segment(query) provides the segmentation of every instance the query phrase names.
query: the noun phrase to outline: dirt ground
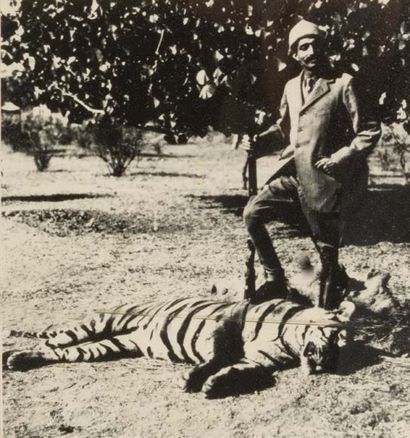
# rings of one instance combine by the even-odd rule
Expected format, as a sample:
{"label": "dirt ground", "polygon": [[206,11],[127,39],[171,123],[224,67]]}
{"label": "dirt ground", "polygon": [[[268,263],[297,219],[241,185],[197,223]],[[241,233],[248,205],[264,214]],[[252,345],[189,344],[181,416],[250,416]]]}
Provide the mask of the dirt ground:
{"label": "dirt ground", "polygon": [[[186,145],[164,147],[165,157],[145,158],[134,164],[123,178],[108,177],[104,163],[95,157],[52,158],[49,172],[37,173],[32,158],[3,148],[3,219],[3,350],[31,347],[37,340],[7,337],[7,333],[14,329],[34,331],[65,324],[122,303],[141,302],[157,298],[187,296],[210,296],[210,285],[219,278],[242,284],[245,267],[246,235],[241,216],[247,193],[241,187],[241,170],[244,160],[244,151],[236,151],[221,137],[215,136]],[[111,362],[58,365],[25,372],[3,371],[3,423],[5,437],[185,437],[405,437],[409,426],[409,358],[403,350],[392,356],[384,342],[394,324],[386,319],[382,335],[368,336],[341,359],[340,373],[304,378],[297,368],[279,373],[274,386],[258,393],[208,401],[200,394],[185,394],[180,389],[180,377],[188,366],[144,359],[125,359]],[[409,283],[409,192],[396,172],[381,172],[374,158],[372,164],[372,186],[368,202],[359,213],[355,225],[350,227],[348,245],[341,250],[341,259],[351,277],[363,278],[371,267],[391,274],[390,289],[401,304],[406,305],[406,287]],[[304,250],[317,260],[310,238],[275,221],[273,225],[278,252],[289,275],[294,269],[293,259]],[[266,179],[277,157],[259,160],[258,169],[260,183]],[[242,299],[242,292],[234,289],[227,294],[230,299]]]}

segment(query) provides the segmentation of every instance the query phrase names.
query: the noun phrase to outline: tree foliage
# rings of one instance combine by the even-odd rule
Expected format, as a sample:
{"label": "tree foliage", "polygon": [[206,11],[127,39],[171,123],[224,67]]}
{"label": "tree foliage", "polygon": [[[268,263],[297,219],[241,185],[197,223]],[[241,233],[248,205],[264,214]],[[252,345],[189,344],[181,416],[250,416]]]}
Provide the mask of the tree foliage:
{"label": "tree foliage", "polygon": [[322,25],[328,36],[330,61],[337,67],[356,74],[365,94],[374,98],[371,105],[386,122],[397,121],[399,113],[408,130],[409,64],[409,13],[403,0],[106,0],[22,0],[16,15],[2,16],[3,50],[3,63],[21,63],[25,69],[4,82],[3,97],[21,105],[45,103],[53,110],[69,111],[70,120],[79,122],[93,115],[111,116],[122,123],[142,127],[150,123],[168,132],[205,135],[208,125],[225,132],[239,132],[253,128],[256,108],[274,116],[285,81],[297,72],[287,56],[287,36],[290,28],[302,17]]}

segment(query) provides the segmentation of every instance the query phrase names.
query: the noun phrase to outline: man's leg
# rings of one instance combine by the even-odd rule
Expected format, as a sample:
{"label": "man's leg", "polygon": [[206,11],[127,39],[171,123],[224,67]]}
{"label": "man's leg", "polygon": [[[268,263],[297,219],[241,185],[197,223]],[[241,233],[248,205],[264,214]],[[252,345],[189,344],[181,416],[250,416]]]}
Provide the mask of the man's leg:
{"label": "man's leg", "polygon": [[272,243],[271,239],[266,228],[266,224],[274,217],[275,210],[277,210],[281,201],[290,201],[297,200],[297,180],[293,177],[280,177],[267,186],[257,195],[249,201],[244,211],[244,219],[246,227],[259,257],[260,262],[264,268],[265,272],[266,282],[262,289],[257,291],[257,295],[254,301],[259,302],[265,301],[277,297],[285,297],[287,293],[287,287],[284,272]]}
{"label": "man's leg", "polygon": [[321,213],[312,211],[302,203],[302,208],[312,232],[312,238],[320,256],[322,267],[320,278],[320,285],[319,306],[328,309],[333,309],[338,307],[343,298],[344,291],[347,286],[347,276],[344,270],[339,264],[338,260],[340,237],[340,221],[339,213]]}

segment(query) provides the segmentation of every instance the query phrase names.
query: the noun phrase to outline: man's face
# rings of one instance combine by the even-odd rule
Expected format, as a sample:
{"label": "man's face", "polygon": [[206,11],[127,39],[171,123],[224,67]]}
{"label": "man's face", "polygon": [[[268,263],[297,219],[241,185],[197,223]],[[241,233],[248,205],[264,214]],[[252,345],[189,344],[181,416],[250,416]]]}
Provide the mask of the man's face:
{"label": "man's face", "polygon": [[296,49],[292,56],[302,67],[308,70],[315,70],[320,64],[322,60],[323,54],[323,48],[320,39],[313,37],[305,37],[300,39],[297,43]]}

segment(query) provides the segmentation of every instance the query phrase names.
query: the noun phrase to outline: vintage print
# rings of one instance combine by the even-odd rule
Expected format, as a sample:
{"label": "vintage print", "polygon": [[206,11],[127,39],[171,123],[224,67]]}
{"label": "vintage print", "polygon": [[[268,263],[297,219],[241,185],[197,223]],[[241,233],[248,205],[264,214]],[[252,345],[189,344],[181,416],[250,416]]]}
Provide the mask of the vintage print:
{"label": "vintage print", "polygon": [[346,438],[400,438],[408,435],[410,379],[409,273],[410,215],[410,8],[404,0],[1,0],[1,27],[2,299],[3,436],[9,438],[59,437],[88,438]]}

